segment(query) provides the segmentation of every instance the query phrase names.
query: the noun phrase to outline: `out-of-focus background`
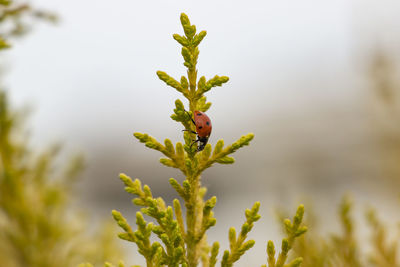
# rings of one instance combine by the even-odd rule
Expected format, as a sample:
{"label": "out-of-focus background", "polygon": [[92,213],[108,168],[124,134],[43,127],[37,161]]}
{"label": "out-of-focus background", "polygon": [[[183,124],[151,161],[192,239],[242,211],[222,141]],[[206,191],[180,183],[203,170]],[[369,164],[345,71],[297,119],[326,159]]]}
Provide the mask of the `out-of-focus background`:
{"label": "out-of-focus background", "polygon": [[[282,207],[292,210],[300,200],[309,202],[324,221],[325,230],[336,229],[336,208],[342,195],[350,191],[359,206],[372,205],[379,208],[380,215],[390,220],[397,218],[400,176],[400,3],[394,0],[288,1],[112,1],[98,0],[86,1],[34,0],[33,5],[55,11],[61,18],[58,26],[38,25],[29,39],[14,44],[14,48],[6,57],[12,67],[4,80],[14,105],[30,104],[35,112],[31,116],[32,143],[39,147],[61,141],[69,153],[82,152],[86,157],[87,168],[80,186],[80,205],[92,211],[93,220],[110,216],[110,209],[116,209],[133,218],[136,210],[118,178],[120,172],[139,178],[151,187],[154,193],[170,201],[176,197],[167,180],[172,177],[182,180],[181,174],[158,163],[159,154],[146,148],[132,137],[133,132],[146,132],[160,140],[168,138],[174,141],[182,140],[181,125],[169,119],[179,94],[158,79],[154,72],[161,69],[175,78],[185,74],[179,43],[172,39],[172,33],[182,33],[179,14],[184,11],[199,30],[207,30],[207,36],[200,46],[198,73],[209,78],[216,74],[230,76],[230,82],[209,92],[208,99],[214,104],[208,112],[213,123],[212,144],[222,137],[228,144],[249,131],[257,135],[251,145],[235,154],[236,163],[231,166],[217,165],[204,173],[203,182],[218,199],[215,215],[219,223],[209,232],[209,241],[222,240],[222,249],[228,246],[227,230],[231,226],[239,227],[244,219],[243,211],[255,201],[260,200],[262,220],[252,234],[258,243],[240,262],[249,266],[265,261],[265,241],[278,238],[278,227],[273,208]],[[142,263],[142,259],[133,255],[131,264]],[[137,249],[129,245],[132,254]]]}

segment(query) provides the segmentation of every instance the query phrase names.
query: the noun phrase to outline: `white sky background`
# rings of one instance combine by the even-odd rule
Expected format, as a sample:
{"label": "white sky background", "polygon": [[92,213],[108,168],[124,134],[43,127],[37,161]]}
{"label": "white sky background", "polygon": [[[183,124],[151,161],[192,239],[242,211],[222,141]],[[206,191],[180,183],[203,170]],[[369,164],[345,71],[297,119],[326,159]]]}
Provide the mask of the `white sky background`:
{"label": "white sky background", "polygon": [[[62,140],[70,151],[83,151],[88,159],[88,176],[91,181],[102,175],[96,183],[110,185],[105,180],[115,178],[118,172],[126,172],[134,177],[150,178],[139,167],[148,166],[156,174],[148,184],[156,184],[164,175],[166,187],[168,178],[177,174],[163,166],[155,167],[159,155],[146,149],[131,138],[134,131],[149,133],[159,139],[169,137],[176,142],[180,137],[181,126],[169,119],[176,98],[184,99],[156,77],[156,71],[161,69],[177,79],[185,73],[179,45],[172,37],[173,33],[183,34],[178,17],[184,11],[198,30],[207,30],[207,35],[200,46],[198,73],[211,79],[215,74],[230,76],[229,83],[214,89],[207,95],[213,105],[208,113],[213,121],[212,143],[223,137],[227,144],[246,132],[256,132],[256,138],[252,146],[236,153],[237,163],[231,167],[216,167],[206,173],[223,184],[224,194],[217,194],[221,202],[220,211],[224,215],[224,197],[231,188],[234,192],[225,198],[227,202],[237,200],[234,184],[251,191],[255,184],[260,185],[255,194],[235,204],[241,210],[250,206],[254,200],[266,200],[264,212],[270,225],[275,222],[270,213],[273,204],[282,200],[282,196],[265,196],[264,189],[270,188],[265,176],[270,175],[272,180],[294,175],[284,167],[298,151],[310,150],[312,156],[325,159],[340,158],[353,152],[348,148],[365,128],[365,119],[362,115],[365,97],[362,58],[367,49],[382,41],[387,45],[399,45],[398,32],[400,4],[396,1],[364,1],[360,0],[316,1],[168,1],[88,0],[84,1],[36,0],[33,5],[57,12],[62,20],[57,26],[38,24],[29,36],[17,42],[8,54],[11,70],[4,80],[16,105],[31,104],[34,108],[31,121],[34,143],[43,145]],[[248,257],[241,263],[260,264],[264,258],[264,240],[275,237],[276,228],[266,229],[265,225],[260,242],[256,247],[258,257]],[[221,219],[214,233],[226,239],[230,221]],[[338,186],[340,192],[320,205],[335,205],[343,190],[352,189],[348,182]],[[335,170],[325,187],[331,186],[332,181],[342,174],[337,159],[332,166]],[[286,190],[287,183],[296,181],[293,176],[289,182],[272,183],[275,189]],[[103,213],[109,215],[109,208],[115,208],[115,204],[109,204]],[[254,153],[261,157],[251,161],[247,160]],[[122,192],[122,185],[117,180],[115,187]],[[314,193],[319,198],[327,192],[323,191]],[[96,171],[101,164],[108,171]],[[117,198],[114,193],[103,201]],[[358,175],[351,170],[343,175]],[[100,193],[107,195],[108,186]],[[242,211],[237,215],[242,222]],[[317,171],[313,175],[326,175]],[[231,181],[226,177],[235,174]],[[288,207],[294,202],[286,201]],[[109,162],[112,156],[116,162]]]}
{"label": "white sky background", "polygon": [[217,88],[208,96],[215,106],[209,112],[212,116],[229,126],[233,116],[225,116],[235,111],[235,124],[258,114],[266,116],[279,110],[295,109],[313,98],[315,102],[338,99],[342,102],[343,90],[350,91],[337,81],[337,76],[346,77],[351,69],[351,53],[354,48],[351,1],[283,1],[279,3],[272,1],[205,1],[201,3],[180,1],[111,1],[69,1],[41,0],[33,2],[38,6],[60,13],[61,23],[56,27],[41,25],[12,51],[12,71],[7,80],[13,91],[13,98],[37,104],[35,126],[42,130],[48,125],[56,126],[40,134],[45,140],[63,137],[68,140],[86,132],[90,141],[95,130],[96,136],[109,135],[124,124],[136,129],[146,129],[150,131],[175,131],[176,125],[165,119],[170,115],[173,103],[179,94],[164,86],[155,75],[156,70],[164,70],[175,77],[180,77],[185,71],[180,54],[180,47],[171,37],[172,33],[181,33],[179,13],[185,11],[199,30],[206,29],[209,33],[200,47],[199,74],[211,77],[216,74],[228,75],[232,80],[222,88]]}

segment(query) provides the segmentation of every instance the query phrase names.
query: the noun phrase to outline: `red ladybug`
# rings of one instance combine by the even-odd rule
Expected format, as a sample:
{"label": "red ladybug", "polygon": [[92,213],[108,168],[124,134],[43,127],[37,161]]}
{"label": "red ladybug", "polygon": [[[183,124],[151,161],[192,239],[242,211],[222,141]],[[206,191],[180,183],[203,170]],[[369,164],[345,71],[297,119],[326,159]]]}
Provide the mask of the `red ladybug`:
{"label": "red ladybug", "polygon": [[196,127],[196,132],[192,132],[196,134],[197,134],[197,140],[195,140],[192,144],[192,145],[195,143],[200,142],[200,144],[197,149],[197,151],[202,151],[205,147],[207,143],[212,130],[212,126],[210,118],[203,112],[199,111],[194,111],[194,119],[192,119],[192,121]]}

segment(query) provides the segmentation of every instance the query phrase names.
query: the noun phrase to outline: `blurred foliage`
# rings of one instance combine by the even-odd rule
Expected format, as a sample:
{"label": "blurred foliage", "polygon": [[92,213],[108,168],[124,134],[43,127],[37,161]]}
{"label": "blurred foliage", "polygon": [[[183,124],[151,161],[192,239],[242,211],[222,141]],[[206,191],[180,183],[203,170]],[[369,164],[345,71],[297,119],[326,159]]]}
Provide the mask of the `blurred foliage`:
{"label": "blurred foliage", "polygon": [[[346,195],[339,206],[338,215],[342,230],[341,233],[329,233],[325,236],[321,235],[318,230],[318,221],[312,211],[308,212],[304,222],[310,227],[307,235],[301,236],[293,247],[294,257],[298,256],[302,256],[303,260],[302,267],[334,267],[338,266],[349,267],[357,266],[386,267],[395,267],[400,266],[398,244],[399,246],[399,233],[393,234],[397,231],[389,231],[389,227],[380,221],[375,210],[371,208],[366,212],[366,220],[370,228],[370,243],[366,244],[358,239],[355,230],[361,226],[361,222],[357,222],[351,217],[354,210],[351,198]],[[278,217],[282,219],[282,208],[278,213]]]}
{"label": "blurred foliage", "polygon": [[[400,94],[399,90],[400,82],[397,75],[396,70],[399,66],[395,63],[395,59],[391,55],[390,53],[382,50],[376,50],[372,55],[371,60],[369,64],[369,74],[375,95],[375,99],[385,106],[388,111],[400,111]],[[400,114],[392,113],[391,115],[393,119],[399,119]],[[397,124],[396,127],[400,127]]]}
{"label": "blurred foliage", "polygon": [[400,81],[399,77],[400,67],[394,53],[380,49],[376,49],[372,54],[371,59],[368,65],[369,67],[368,77],[371,85],[372,93],[372,100],[373,128],[377,138],[377,142],[379,146],[380,152],[377,159],[381,164],[382,177],[390,179],[392,181],[400,181],[400,118]]}
{"label": "blurred foliage", "polygon": [[[85,218],[84,214],[68,205],[73,196],[73,190],[84,164],[81,155],[72,159],[63,167],[55,163],[61,146],[54,146],[41,153],[33,149],[29,143],[29,136],[24,126],[25,112],[17,111],[10,107],[7,94],[2,87],[0,93],[0,252],[1,266],[14,267],[32,267],[71,266],[89,258],[93,262],[103,262],[110,259],[115,260],[122,256],[118,245],[113,237],[114,233],[110,225],[104,224],[97,228],[85,223]],[[30,19],[38,18],[55,21],[55,17],[49,13],[32,9],[29,5],[14,3],[2,0],[0,4],[0,49],[9,48],[8,38],[23,35],[30,27]]]}
{"label": "blurred foliage", "polygon": [[83,167],[82,157],[78,156],[70,160],[66,167],[61,167],[55,163],[60,147],[54,146],[41,153],[34,151],[28,144],[29,137],[23,127],[23,113],[13,111],[9,105],[6,93],[0,89],[0,257],[5,266],[15,267],[24,266],[71,266],[86,259],[92,259],[92,262],[104,262],[104,260],[117,259],[122,256],[117,242],[113,237],[115,233],[108,224],[94,230],[92,226],[85,223],[85,215],[68,205],[70,201],[74,196],[73,189],[79,180],[77,178]]}
{"label": "blurred foliage", "polygon": [[[287,237],[282,240],[281,251],[279,254],[277,259],[275,259],[275,247],[273,242],[269,240],[267,247],[268,261],[268,267],[295,267],[299,266],[303,261],[303,257],[295,257],[290,263],[286,264],[285,263],[288,257],[288,253],[295,243],[295,239],[304,236],[303,234],[307,231],[307,227],[301,225],[303,220],[304,210],[304,206],[300,205],[297,210],[292,222],[288,219],[284,219],[283,222],[284,227]],[[263,265],[263,267],[266,267],[267,265]]]}
{"label": "blurred foliage", "polygon": [[26,2],[18,1],[0,0],[0,49],[7,48],[9,47],[8,39],[25,35],[31,29],[33,24],[38,21],[45,21],[54,23],[58,21],[58,17],[54,14],[48,11],[40,9],[34,8]]}

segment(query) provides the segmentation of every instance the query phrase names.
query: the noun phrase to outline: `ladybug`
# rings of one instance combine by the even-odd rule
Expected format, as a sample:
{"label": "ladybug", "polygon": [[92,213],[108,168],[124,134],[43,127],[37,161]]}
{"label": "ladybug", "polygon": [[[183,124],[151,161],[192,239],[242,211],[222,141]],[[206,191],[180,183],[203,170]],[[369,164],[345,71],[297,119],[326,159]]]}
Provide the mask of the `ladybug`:
{"label": "ladybug", "polygon": [[197,149],[197,151],[203,151],[207,143],[212,130],[212,126],[210,118],[203,112],[199,111],[194,111],[194,120],[192,117],[191,119],[194,124],[196,127],[196,132],[191,131],[197,135],[197,140],[194,140],[193,144],[198,142],[200,143]]}

